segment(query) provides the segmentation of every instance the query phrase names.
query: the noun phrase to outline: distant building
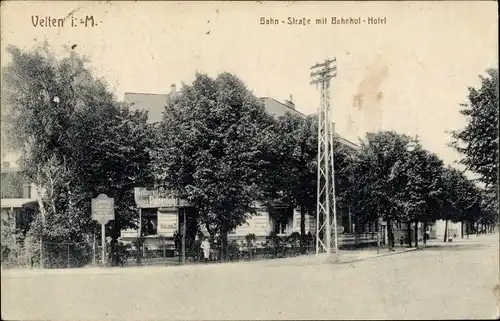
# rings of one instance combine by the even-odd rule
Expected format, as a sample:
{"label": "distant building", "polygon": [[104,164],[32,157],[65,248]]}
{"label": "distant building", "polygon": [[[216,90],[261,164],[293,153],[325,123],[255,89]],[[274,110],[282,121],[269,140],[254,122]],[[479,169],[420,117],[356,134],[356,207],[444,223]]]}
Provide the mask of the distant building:
{"label": "distant building", "polygon": [[[26,231],[29,227],[30,222],[37,205],[37,195],[33,184],[28,180],[24,178],[23,172],[16,162],[18,155],[6,149],[2,149],[1,178],[1,197],[0,201],[1,207],[1,221],[2,227],[6,225],[13,231]],[[10,242],[17,243],[14,237]]]}

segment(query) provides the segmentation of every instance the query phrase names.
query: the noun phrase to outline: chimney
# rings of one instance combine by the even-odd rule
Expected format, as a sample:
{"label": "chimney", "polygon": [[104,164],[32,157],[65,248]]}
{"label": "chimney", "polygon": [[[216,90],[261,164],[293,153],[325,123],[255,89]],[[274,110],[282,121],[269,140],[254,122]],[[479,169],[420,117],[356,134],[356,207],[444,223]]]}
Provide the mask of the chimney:
{"label": "chimney", "polygon": [[290,108],[293,109],[295,109],[295,104],[293,102],[293,97],[290,93],[290,97],[289,100],[285,100],[285,105]]}
{"label": "chimney", "polygon": [[172,85],[171,83],[171,87],[170,94],[169,92],[166,96],[165,107],[169,106],[169,103],[170,105],[172,99],[176,96],[177,92],[176,91],[176,85],[174,82]]}

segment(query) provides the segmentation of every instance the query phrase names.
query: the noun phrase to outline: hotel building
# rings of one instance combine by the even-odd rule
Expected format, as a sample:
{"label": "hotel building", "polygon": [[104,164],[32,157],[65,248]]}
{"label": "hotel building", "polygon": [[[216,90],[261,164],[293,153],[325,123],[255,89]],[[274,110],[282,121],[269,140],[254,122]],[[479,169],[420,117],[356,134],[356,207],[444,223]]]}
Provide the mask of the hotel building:
{"label": "hotel building", "polygon": [[[141,212],[141,225],[144,235],[149,239],[148,243],[152,245],[157,242],[153,241],[160,236],[167,238],[172,238],[175,232],[180,230],[184,214],[190,210],[187,203],[180,200],[171,199],[166,197],[161,189],[135,188],[136,204]],[[300,212],[287,206],[280,206],[273,209],[281,211],[290,211],[285,215],[280,215],[278,220],[268,213],[266,208],[255,205],[257,214],[250,217],[245,224],[241,225],[228,236],[232,238],[241,238],[250,233],[255,234],[258,239],[263,239],[273,231],[280,235],[288,235],[294,232],[300,232]],[[148,122],[152,124],[162,121],[162,116],[170,98],[177,93],[176,86],[172,84],[170,93],[166,94],[132,93],[125,93],[124,101],[134,109],[148,111]],[[267,112],[275,117],[279,117],[289,113],[303,117],[307,116],[296,109],[291,97],[283,103],[269,97],[262,97],[261,99]],[[347,213],[339,213],[338,231],[350,231],[349,226],[353,224],[346,223],[351,220]],[[306,216],[306,233],[310,232],[314,235],[316,226],[315,217]],[[130,240],[138,236],[139,230],[124,230],[121,236],[124,241]],[[336,134],[337,141],[354,151],[358,146]],[[366,226],[366,230],[371,232],[374,228]],[[185,223],[189,225],[189,219],[186,219]],[[283,221],[283,217],[290,218]]]}

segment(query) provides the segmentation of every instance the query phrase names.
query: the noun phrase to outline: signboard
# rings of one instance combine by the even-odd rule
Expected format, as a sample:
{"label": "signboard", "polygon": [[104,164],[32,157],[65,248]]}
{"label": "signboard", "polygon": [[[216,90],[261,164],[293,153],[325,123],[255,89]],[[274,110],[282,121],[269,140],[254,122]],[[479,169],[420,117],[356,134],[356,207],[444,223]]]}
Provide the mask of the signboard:
{"label": "signboard", "polygon": [[161,235],[165,236],[172,237],[174,234],[178,229],[178,216],[177,211],[173,212],[160,212],[159,210],[158,215],[158,234]]}
{"label": "signboard", "polygon": [[92,199],[91,207],[92,209],[92,220],[96,220],[102,224],[104,224],[111,220],[115,220],[114,205],[114,198],[109,198],[106,194],[101,194],[96,198]]}
{"label": "signboard", "polygon": [[106,261],[106,252],[105,229],[105,224],[109,221],[115,219],[114,206],[114,199],[109,197],[104,194],[100,194],[98,197],[91,200],[92,219],[97,221],[101,224],[102,260],[102,264],[104,265]]}
{"label": "signboard", "polygon": [[174,197],[166,190],[162,187],[156,188],[148,188],[138,187],[134,189],[134,195],[135,201],[137,206],[141,208],[170,208],[185,207],[189,206],[188,202]]}

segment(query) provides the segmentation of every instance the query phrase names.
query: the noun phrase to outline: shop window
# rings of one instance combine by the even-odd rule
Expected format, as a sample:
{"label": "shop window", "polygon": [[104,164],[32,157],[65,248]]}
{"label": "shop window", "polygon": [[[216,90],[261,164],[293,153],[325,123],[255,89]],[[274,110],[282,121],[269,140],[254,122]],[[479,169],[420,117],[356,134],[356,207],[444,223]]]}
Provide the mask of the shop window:
{"label": "shop window", "polygon": [[155,208],[151,209],[142,209],[142,234],[143,236],[156,235],[158,234],[158,215],[157,210],[158,209]]}
{"label": "shop window", "polygon": [[272,216],[273,231],[277,234],[287,234],[289,225],[292,223],[293,219],[293,209],[285,208],[281,208],[279,209],[275,209],[273,215]]}
{"label": "shop window", "polygon": [[288,222],[289,221],[284,218],[280,217],[275,219],[274,229],[277,234],[286,234],[287,232],[287,228]]}

